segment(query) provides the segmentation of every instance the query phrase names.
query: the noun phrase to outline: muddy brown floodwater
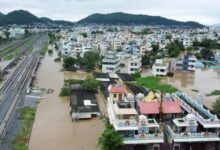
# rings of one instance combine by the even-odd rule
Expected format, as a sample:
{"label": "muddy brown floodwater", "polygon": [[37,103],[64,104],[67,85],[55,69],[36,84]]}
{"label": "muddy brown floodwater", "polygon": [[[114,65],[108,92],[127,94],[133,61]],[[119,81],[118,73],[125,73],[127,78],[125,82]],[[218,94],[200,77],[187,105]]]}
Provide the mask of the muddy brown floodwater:
{"label": "muddy brown floodwater", "polygon": [[[163,82],[167,83],[179,89],[179,90],[184,92],[195,99],[196,98],[198,93],[192,91],[192,89],[195,89],[202,92],[204,95],[209,93],[215,90],[219,90],[220,88],[220,69],[196,69],[196,71],[194,72],[179,71],[175,72],[174,77],[164,77],[162,81]],[[204,99],[203,103],[210,108],[211,108],[212,104],[216,99],[218,97],[214,96],[205,96]],[[147,76],[151,75],[151,70],[144,70],[142,74],[142,76]]]}
{"label": "muddy brown floodwater", "polygon": [[[38,105],[35,119],[33,127],[29,144],[29,150],[100,150],[97,146],[97,140],[104,128],[104,123],[100,118],[96,118],[89,120],[80,121],[76,122],[72,122],[69,112],[69,102],[68,98],[61,98],[58,96],[60,90],[63,85],[65,79],[70,78],[81,79],[85,79],[88,75],[84,73],[79,73],[61,72],[61,63],[55,63],[54,59],[58,55],[54,52],[53,56],[46,55],[44,59],[42,59],[41,64],[37,72],[37,76],[36,78],[35,85],[42,88],[52,89],[55,91],[51,94],[45,95],[41,102]],[[99,103],[102,109],[104,114],[106,110],[104,100],[102,96],[98,94],[97,97]]]}

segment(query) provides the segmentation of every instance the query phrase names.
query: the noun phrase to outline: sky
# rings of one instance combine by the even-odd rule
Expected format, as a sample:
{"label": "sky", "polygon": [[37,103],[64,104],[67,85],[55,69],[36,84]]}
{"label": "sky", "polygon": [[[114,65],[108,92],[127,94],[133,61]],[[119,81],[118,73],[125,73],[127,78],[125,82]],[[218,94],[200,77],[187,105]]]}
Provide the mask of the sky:
{"label": "sky", "polygon": [[94,13],[105,13],[122,12],[136,14],[142,14],[156,16],[160,16],[181,21],[196,21],[206,25],[219,24],[220,22],[220,0],[0,0],[0,12],[5,13],[5,14],[11,11],[21,9],[29,11],[35,15],[39,17],[47,17],[56,20],[60,20],[77,21]]}

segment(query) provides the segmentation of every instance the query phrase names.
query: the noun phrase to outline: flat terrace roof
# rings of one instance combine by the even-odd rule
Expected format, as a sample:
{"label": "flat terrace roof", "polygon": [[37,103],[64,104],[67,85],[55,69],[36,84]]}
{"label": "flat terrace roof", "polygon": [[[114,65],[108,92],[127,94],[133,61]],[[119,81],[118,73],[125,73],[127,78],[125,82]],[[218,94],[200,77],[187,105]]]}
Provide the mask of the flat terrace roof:
{"label": "flat terrace roof", "polygon": [[105,98],[106,98],[106,100],[109,95],[108,89],[109,85],[114,84],[116,84],[116,82],[112,80],[113,81],[102,81],[100,85],[100,89],[102,92]]}
{"label": "flat terrace roof", "polygon": [[[72,93],[70,97],[70,107],[72,108],[72,112],[86,113],[93,112],[100,112],[98,104],[96,100],[95,94],[93,92],[89,92],[82,90],[76,90],[72,91]],[[89,104],[92,104],[90,105],[85,105],[88,104],[89,101]]]}
{"label": "flat terrace roof", "polygon": [[93,75],[95,78],[101,78],[106,79],[110,79],[109,74],[108,73],[104,73],[94,72]]}
{"label": "flat terrace roof", "polygon": [[149,91],[145,88],[141,86],[130,84],[132,83],[126,83],[126,85],[130,90],[132,93],[136,95],[140,93],[144,94],[145,96],[148,95]]}
{"label": "flat terrace roof", "polygon": [[135,81],[133,77],[131,75],[124,73],[118,73],[119,78],[123,81],[125,82],[134,81]]}
{"label": "flat terrace roof", "polygon": [[207,112],[208,110],[205,109],[200,107],[197,105],[187,97],[183,95],[179,95],[178,93],[179,98],[180,98],[185,101],[189,106],[190,104],[190,108],[191,107],[196,111],[205,119],[214,119],[214,115],[212,115]]}

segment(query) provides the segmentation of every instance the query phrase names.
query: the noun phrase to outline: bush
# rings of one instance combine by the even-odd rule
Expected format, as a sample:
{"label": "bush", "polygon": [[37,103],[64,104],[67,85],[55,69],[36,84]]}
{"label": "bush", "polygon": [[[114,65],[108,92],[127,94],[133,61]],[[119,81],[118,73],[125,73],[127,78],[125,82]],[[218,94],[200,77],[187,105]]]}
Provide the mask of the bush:
{"label": "bush", "polygon": [[64,57],[63,63],[63,67],[66,69],[73,67],[74,67],[74,66],[76,62],[76,60],[74,58],[70,57],[66,57],[65,59]]}
{"label": "bush", "polygon": [[51,50],[48,50],[48,53],[51,54],[53,53],[53,50],[49,49]]}
{"label": "bush", "polygon": [[102,134],[100,138],[99,136],[98,143],[98,144],[102,150],[117,150],[121,147],[123,143],[123,139],[121,135],[117,132],[114,129],[112,125],[107,125],[106,128]]}
{"label": "bush", "polygon": [[21,129],[17,135],[15,137],[13,141],[12,150],[26,150],[28,149],[27,145],[27,141],[29,138],[29,134],[30,134],[33,121],[34,121],[35,113],[36,110],[34,108],[30,108],[29,107],[21,109],[20,113],[20,117],[19,118],[21,121]]}
{"label": "bush", "polygon": [[59,57],[57,58],[55,58],[54,61],[56,62],[60,62],[61,60],[61,58]]}
{"label": "bush", "polygon": [[82,80],[72,79],[65,79],[64,82],[65,85],[68,86],[72,84],[81,84],[82,82]]}
{"label": "bush", "polygon": [[66,86],[63,86],[61,89],[61,91],[59,95],[62,97],[69,96],[70,96],[70,88]]}
{"label": "bush", "polygon": [[137,73],[130,75],[135,79],[142,77],[140,76],[142,75],[138,72],[135,72]]}
{"label": "bush", "polygon": [[212,107],[214,112],[218,115],[220,115],[220,97],[213,103]]}
{"label": "bush", "polygon": [[84,90],[89,91],[96,91],[97,90],[100,83],[99,84],[99,80],[98,82],[95,78],[91,77],[87,77],[87,79],[83,81],[82,86]]}

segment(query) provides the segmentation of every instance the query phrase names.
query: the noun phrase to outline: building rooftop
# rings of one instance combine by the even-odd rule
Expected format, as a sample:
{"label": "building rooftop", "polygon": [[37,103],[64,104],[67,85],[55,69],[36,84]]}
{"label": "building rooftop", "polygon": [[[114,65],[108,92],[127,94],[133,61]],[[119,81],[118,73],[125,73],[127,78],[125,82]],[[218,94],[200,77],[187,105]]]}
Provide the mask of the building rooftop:
{"label": "building rooftop", "polygon": [[[140,109],[141,114],[159,114],[160,112],[160,101],[151,101],[147,102],[138,102],[138,105]],[[180,106],[180,102],[178,101],[163,101],[162,104],[162,112],[165,114],[172,114],[181,113],[182,111]]]}
{"label": "building rooftop", "polygon": [[113,84],[109,85],[108,90],[110,93],[125,93],[126,91],[125,87],[121,85],[111,85]]}

